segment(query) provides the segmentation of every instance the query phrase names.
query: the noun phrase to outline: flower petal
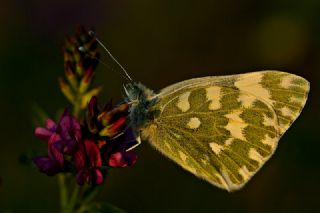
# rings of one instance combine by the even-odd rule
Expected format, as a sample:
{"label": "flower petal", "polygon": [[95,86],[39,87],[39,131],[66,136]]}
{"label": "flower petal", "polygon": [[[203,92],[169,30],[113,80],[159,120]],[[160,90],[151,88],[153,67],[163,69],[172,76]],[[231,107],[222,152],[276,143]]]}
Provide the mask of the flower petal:
{"label": "flower petal", "polygon": [[97,115],[99,110],[98,109],[98,103],[97,98],[96,96],[92,96],[88,105],[88,112],[90,117],[95,116]]}
{"label": "flower petal", "polygon": [[102,162],[100,153],[98,147],[93,141],[89,140],[85,140],[84,144],[85,144],[86,153],[90,163],[90,166],[95,167],[100,167],[102,166]]}
{"label": "flower petal", "polygon": [[55,122],[52,120],[51,119],[47,119],[46,122],[46,128],[51,131],[54,132],[55,131],[57,126]]}
{"label": "flower petal", "polygon": [[103,175],[100,169],[96,168],[84,168],[80,170],[79,170],[76,176],[77,183],[80,185],[84,185],[86,183],[90,184],[94,184],[99,185],[103,183]]}
{"label": "flower petal", "polygon": [[99,114],[98,104],[97,101],[97,97],[95,96],[93,96],[90,101],[88,105],[87,122],[88,128],[90,132],[94,134],[97,133],[98,129],[97,115]]}
{"label": "flower petal", "polygon": [[126,117],[120,117],[120,118],[110,125],[102,129],[99,133],[100,136],[104,136],[111,137],[111,138],[121,133],[121,131],[125,128],[126,122]]}
{"label": "flower petal", "polygon": [[62,171],[62,168],[60,164],[57,160],[47,157],[40,156],[38,157],[33,158],[33,163],[38,167],[40,171],[48,175],[48,176],[52,176]]}
{"label": "flower petal", "polygon": [[93,77],[94,72],[94,68],[92,66],[90,67],[86,70],[82,79],[80,82],[79,88],[79,92],[82,93],[86,92],[89,87]]}
{"label": "flower petal", "polygon": [[70,139],[66,140],[60,139],[62,140],[58,141],[54,144],[55,148],[59,150],[61,153],[71,155],[74,153],[76,148],[78,144],[74,139]]}
{"label": "flower petal", "polygon": [[84,153],[83,146],[81,145],[79,145],[76,151],[73,156],[74,163],[77,170],[78,171],[84,168],[85,166],[85,151]]}
{"label": "flower petal", "polygon": [[61,140],[61,138],[58,134],[54,133],[50,138],[48,142],[48,152],[49,158],[53,159],[59,162],[61,166],[62,165],[63,165],[64,160],[63,155],[59,150],[59,149],[56,148],[55,144]]}
{"label": "flower petal", "polygon": [[49,130],[45,128],[39,127],[38,126],[35,130],[35,136],[39,138],[44,140],[48,140],[53,133],[54,132],[52,132]]}
{"label": "flower petal", "polygon": [[136,153],[132,151],[127,151],[129,152],[124,152],[123,155],[124,159],[128,166],[131,166],[135,164],[137,160],[137,158],[138,158]]}
{"label": "flower petal", "polygon": [[100,169],[96,168],[95,168],[93,172],[94,179],[93,183],[97,185],[99,185],[103,183],[103,175]]}
{"label": "flower petal", "polygon": [[72,139],[65,141],[64,153],[69,154],[69,155],[73,154],[75,149],[77,145],[77,141],[73,139]]}
{"label": "flower petal", "polygon": [[130,166],[136,163],[137,159],[137,155],[134,152],[130,151],[128,152],[118,152],[114,153],[109,157],[108,162],[109,166],[117,168],[121,168],[125,167]]}
{"label": "flower petal", "polygon": [[72,138],[78,141],[82,140],[81,139],[81,127],[77,119],[69,115],[67,111],[62,115],[59,124],[60,129],[61,137],[65,139],[70,139]]}
{"label": "flower petal", "polygon": [[116,133],[120,133],[121,131],[124,127],[126,123],[126,117],[121,117],[113,123],[110,129],[111,132]]}
{"label": "flower petal", "polygon": [[121,152],[117,152],[113,154],[109,157],[109,158],[108,162],[109,166],[117,168],[120,167],[125,167],[127,166],[125,161],[124,160],[124,159]]}
{"label": "flower petal", "polygon": [[112,124],[114,120],[120,117],[126,117],[128,113],[129,105],[128,106],[127,102],[116,107],[111,110],[106,110],[103,112],[98,116],[98,120],[102,123],[103,126],[106,126]]}

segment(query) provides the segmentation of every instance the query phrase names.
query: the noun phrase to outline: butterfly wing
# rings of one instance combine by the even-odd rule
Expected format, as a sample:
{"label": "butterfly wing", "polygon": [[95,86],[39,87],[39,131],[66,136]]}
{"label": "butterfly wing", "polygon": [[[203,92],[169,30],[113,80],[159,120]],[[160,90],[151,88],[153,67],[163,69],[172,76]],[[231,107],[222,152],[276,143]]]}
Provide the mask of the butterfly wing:
{"label": "butterfly wing", "polygon": [[188,171],[218,187],[231,191],[241,188],[263,165],[271,156],[275,150],[279,139],[300,113],[306,101],[309,88],[309,83],[301,77],[287,73],[275,71],[264,71],[260,72],[228,76],[197,78],[175,84],[164,89],[159,94],[159,99],[155,107],[160,110],[159,116],[142,130],[143,136],[148,137],[153,146],[166,156],[174,161]]}

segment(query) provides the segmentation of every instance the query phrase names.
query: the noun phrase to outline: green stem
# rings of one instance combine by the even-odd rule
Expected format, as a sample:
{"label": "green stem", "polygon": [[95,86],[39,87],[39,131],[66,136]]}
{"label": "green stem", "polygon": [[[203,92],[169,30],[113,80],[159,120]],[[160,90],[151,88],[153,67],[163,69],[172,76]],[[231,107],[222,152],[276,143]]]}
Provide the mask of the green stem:
{"label": "green stem", "polygon": [[81,110],[81,103],[83,94],[81,93],[79,93],[81,92],[77,90],[75,96],[75,101],[73,105],[74,109],[74,115],[76,118],[80,118],[79,117]]}
{"label": "green stem", "polygon": [[68,201],[67,200],[67,196],[68,192],[65,182],[65,175],[63,174],[59,174],[58,177],[58,181],[60,192],[60,204],[61,212],[64,212],[65,209]]}
{"label": "green stem", "polygon": [[100,187],[95,186],[91,186],[85,185],[82,189],[82,195],[80,199],[79,200],[80,205],[77,210],[76,212],[79,213],[86,212],[90,205],[92,200],[95,198],[100,190]]}
{"label": "green stem", "polygon": [[75,184],[72,194],[68,203],[65,209],[65,212],[74,212],[75,208],[76,210],[76,205],[79,203],[80,199],[81,199],[79,195],[80,195],[80,186],[79,186],[76,184]]}
{"label": "green stem", "polygon": [[74,107],[74,115],[77,119],[79,116],[79,114],[81,109],[80,108],[80,104],[75,104]]}
{"label": "green stem", "polygon": [[73,207],[76,203],[78,199],[80,190],[80,186],[77,184],[76,183],[70,200],[70,205],[71,203]]}

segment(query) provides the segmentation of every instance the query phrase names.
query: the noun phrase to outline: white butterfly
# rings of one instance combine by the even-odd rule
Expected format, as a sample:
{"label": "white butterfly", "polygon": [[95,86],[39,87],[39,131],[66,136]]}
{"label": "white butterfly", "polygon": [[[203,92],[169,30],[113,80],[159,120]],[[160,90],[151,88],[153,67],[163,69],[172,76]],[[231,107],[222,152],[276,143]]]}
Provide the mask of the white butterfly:
{"label": "white butterfly", "polygon": [[130,113],[131,124],[137,133],[141,133],[142,138],[148,140],[153,147],[188,171],[212,184],[229,191],[240,189],[263,165],[273,154],[281,137],[299,115],[306,102],[309,89],[309,82],[297,75],[276,71],[262,71],[245,74],[226,76],[197,78],[177,83],[163,89],[157,94],[138,83],[133,83],[126,86],[126,93],[131,104]]}

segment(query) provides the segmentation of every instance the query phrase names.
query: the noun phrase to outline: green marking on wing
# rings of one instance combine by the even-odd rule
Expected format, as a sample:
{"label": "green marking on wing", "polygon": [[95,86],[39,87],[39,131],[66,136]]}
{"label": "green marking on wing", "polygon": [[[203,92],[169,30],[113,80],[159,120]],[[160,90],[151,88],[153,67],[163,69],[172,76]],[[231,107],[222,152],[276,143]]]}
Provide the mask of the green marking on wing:
{"label": "green marking on wing", "polygon": [[[180,129],[176,128],[173,126],[161,126],[160,128],[171,138],[170,145],[172,148],[170,152],[172,156],[175,156],[173,160],[190,172],[201,178],[208,180],[209,179],[214,181],[218,187],[223,187],[223,179],[219,178],[219,164],[210,164],[210,160],[215,161],[215,159],[209,159],[210,154],[208,149],[203,149],[204,144],[191,134]],[[180,152],[184,153],[186,156],[181,156]],[[165,155],[169,154],[170,153],[165,153]],[[175,136],[179,135],[179,137]]]}
{"label": "green marking on wing", "polygon": [[271,72],[265,72],[262,82],[263,87],[270,91],[271,98],[274,102],[272,104],[278,116],[282,134],[285,132],[299,115],[301,112],[306,102],[309,90],[309,82],[302,78],[298,76],[291,74],[287,73]]}

